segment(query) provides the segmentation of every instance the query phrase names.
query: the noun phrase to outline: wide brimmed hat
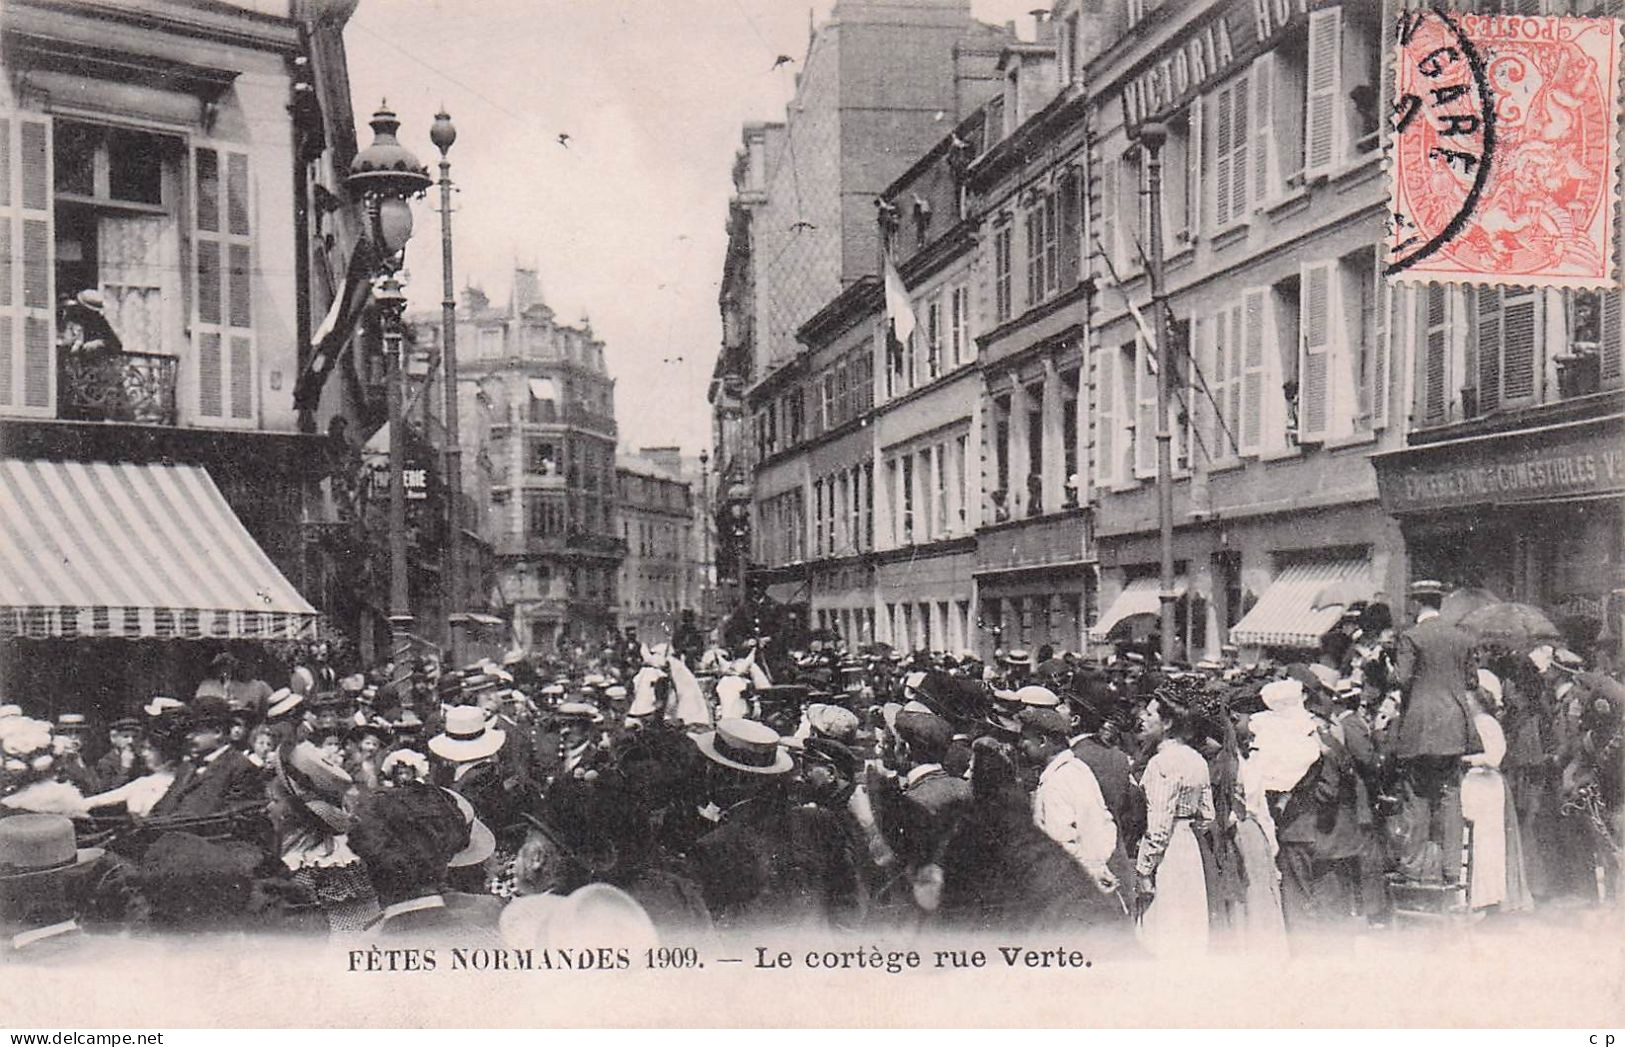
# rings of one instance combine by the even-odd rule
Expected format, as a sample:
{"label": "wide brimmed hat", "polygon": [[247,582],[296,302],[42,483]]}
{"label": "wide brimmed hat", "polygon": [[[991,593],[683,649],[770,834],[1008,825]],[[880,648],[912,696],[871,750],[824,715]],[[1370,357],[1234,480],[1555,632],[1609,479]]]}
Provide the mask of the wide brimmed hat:
{"label": "wide brimmed hat", "polygon": [[590,883],[565,896],[548,893],[522,896],[510,902],[499,917],[498,928],[504,943],[515,949],[548,948],[569,948],[571,943],[590,938],[593,942],[633,951],[658,946],[659,937],[655,924],[639,902],[621,889],[605,883]]}
{"label": "wide brimmed hat", "polygon": [[280,779],[296,801],[335,833],[346,833],[353,821],[342,805],[345,794],[354,782],[351,776],[340,767],[328,760],[321,750],[308,741],[285,747],[277,764]]}
{"label": "wide brimmed hat", "polygon": [[443,732],[429,740],[428,747],[436,756],[451,762],[468,762],[489,757],[501,749],[506,740],[506,732],[490,726],[483,711],[476,706],[458,706],[446,710]]}
{"label": "wide brimmed hat", "polygon": [[149,716],[156,717],[186,709],[185,703],[175,698],[160,695],[152,698],[141,708]]}
{"label": "wide brimmed hat", "polygon": [[1424,579],[1413,581],[1409,587],[1409,594],[1413,597],[1442,597],[1445,592],[1445,587],[1440,581]]}
{"label": "wide brimmed hat", "polygon": [[304,702],[304,695],[285,687],[272,693],[267,700],[266,719],[274,719],[287,715]]}
{"label": "wide brimmed hat", "polygon": [[597,706],[586,702],[565,702],[557,706],[553,711],[555,716],[568,719],[582,719],[587,720],[594,724],[601,724],[605,722],[605,718]]}
{"label": "wide brimmed hat", "polygon": [[447,865],[451,868],[461,868],[482,864],[496,851],[496,839],[494,833],[477,815],[471,803],[460,794],[450,789],[443,789],[456,804],[469,828],[469,842],[464,848],[451,858]]}
{"label": "wide brimmed hat", "polygon": [[1041,708],[1055,708],[1061,704],[1060,698],[1049,688],[1035,684],[1021,687],[1015,691],[1015,699],[1025,706]]}
{"label": "wide brimmed hat", "polygon": [[27,813],[0,819],[0,882],[15,883],[79,869],[100,859],[105,852],[103,848],[77,848],[73,821],[63,815]]}
{"label": "wide brimmed hat", "polygon": [[718,764],[748,773],[766,775],[784,774],[793,769],[794,760],[781,746],[781,736],[770,727],[754,721],[742,719],[724,719],[718,723],[715,730],[694,735],[695,743],[705,756]]}

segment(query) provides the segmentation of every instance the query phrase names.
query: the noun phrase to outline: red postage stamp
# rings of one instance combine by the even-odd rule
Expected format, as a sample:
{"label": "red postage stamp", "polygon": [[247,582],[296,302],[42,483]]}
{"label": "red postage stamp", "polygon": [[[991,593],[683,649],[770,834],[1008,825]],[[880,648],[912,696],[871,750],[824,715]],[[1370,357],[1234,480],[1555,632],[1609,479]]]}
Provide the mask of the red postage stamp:
{"label": "red postage stamp", "polygon": [[1473,15],[1436,8],[1404,10],[1396,19],[1395,88],[1391,135],[1391,212],[1389,216],[1389,272],[1395,279],[1563,287],[1617,287],[1620,82],[1620,22],[1607,18]]}

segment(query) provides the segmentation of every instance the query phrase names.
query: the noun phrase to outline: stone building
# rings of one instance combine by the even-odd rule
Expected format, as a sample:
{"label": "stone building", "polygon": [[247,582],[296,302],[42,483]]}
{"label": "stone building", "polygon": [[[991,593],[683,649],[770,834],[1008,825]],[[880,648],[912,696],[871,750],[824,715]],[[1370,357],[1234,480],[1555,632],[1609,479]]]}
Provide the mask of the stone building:
{"label": "stone building", "polygon": [[[615,628],[617,571],[626,549],[616,517],[614,381],[605,370],[604,349],[585,317],[577,326],[559,320],[543,299],[535,271],[516,268],[512,298],[506,307],[493,306],[482,290],[466,289],[458,311],[459,410],[465,491],[472,503],[475,530],[490,544],[497,563],[492,607],[510,616],[516,637],[533,649],[550,649],[566,641],[597,641]],[[421,349],[431,355],[438,351],[439,318],[427,317],[418,327]]]}
{"label": "stone building", "polygon": [[682,474],[675,447],[666,455],[659,454],[660,449],[647,449],[641,454],[621,454],[617,459],[617,512],[626,554],[620,566],[617,597],[619,627],[636,627],[638,637],[645,643],[670,642],[684,610],[697,612],[701,601],[695,552],[694,489]]}

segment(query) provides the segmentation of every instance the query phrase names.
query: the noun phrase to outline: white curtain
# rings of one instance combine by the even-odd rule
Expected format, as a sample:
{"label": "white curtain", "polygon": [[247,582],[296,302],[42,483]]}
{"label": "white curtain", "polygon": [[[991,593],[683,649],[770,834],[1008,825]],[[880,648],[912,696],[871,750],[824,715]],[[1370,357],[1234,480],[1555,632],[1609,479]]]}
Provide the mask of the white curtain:
{"label": "white curtain", "polygon": [[178,263],[173,219],[163,215],[102,215],[98,223],[98,255],[101,290],[106,307],[106,316],[127,352],[162,353],[171,352],[166,319],[170,306],[178,297],[170,292],[176,283]]}

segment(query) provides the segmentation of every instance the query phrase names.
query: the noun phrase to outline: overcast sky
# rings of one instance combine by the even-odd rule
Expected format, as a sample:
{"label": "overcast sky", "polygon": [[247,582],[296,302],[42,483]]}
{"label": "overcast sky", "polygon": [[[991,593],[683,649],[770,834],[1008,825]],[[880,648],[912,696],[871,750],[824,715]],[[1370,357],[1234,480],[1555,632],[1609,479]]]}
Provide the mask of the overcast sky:
{"label": "overcast sky", "polygon": [[[443,103],[459,129],[452,160],[456,284],[482,286],[496,303],[507,303],[514,261],[539,269],[545,300],[568,322],[587,315],[607,347],[623,444],[633,447],[678,443],[692,454],[710,442],[705,392],[721,335],[717,305],[731,167],[743,121],[782,118],[807,41],[809,5],[799,0],[363,0],[345,33],[362,147],[371,139],[365,121],[384,97],[402,120],[401,138],[435,172],[438,155],[426,136],[434,114]],[[441,286],[438,190],[416,208],[416,232],[407,253],[408,295],[414,310],[438,308]],[[995,24],[1018,17],[1028,35],[1034,0],[973,0],[975,16]],[[780,53],[793,56],[798,64],[771,71]],[[821,21],[832,0],[810,5]]]}

